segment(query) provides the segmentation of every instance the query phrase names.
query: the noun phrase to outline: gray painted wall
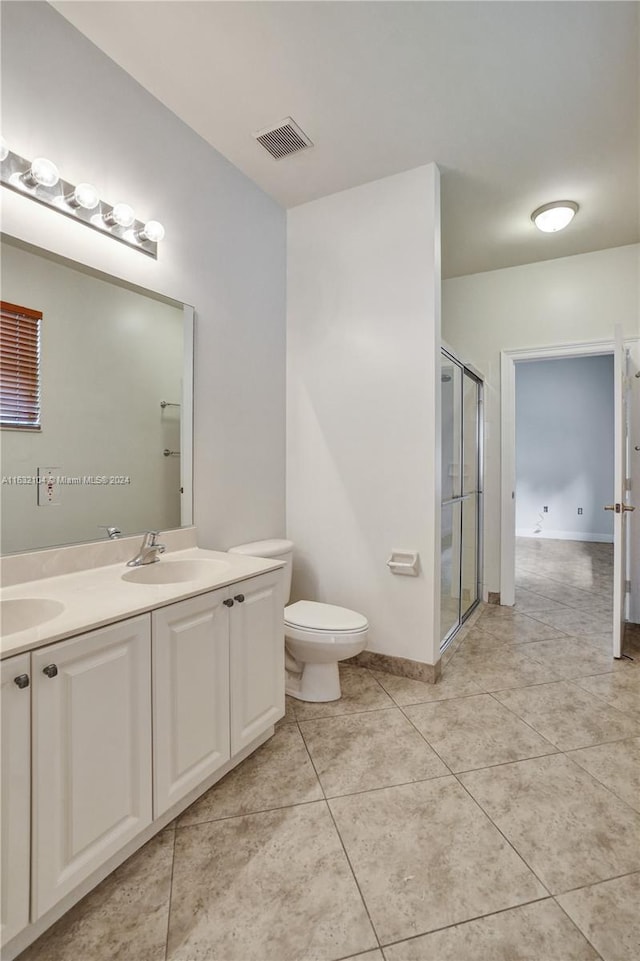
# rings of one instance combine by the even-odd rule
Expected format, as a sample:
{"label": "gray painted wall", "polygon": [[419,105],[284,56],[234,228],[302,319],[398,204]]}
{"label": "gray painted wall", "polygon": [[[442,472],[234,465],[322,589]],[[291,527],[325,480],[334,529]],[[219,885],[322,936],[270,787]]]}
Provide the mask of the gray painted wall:
{"label": "gray painted wall", "polygon": [[[523,362],[516,363],[516,529],[519,534],[540,536],[604,541],[613,539],[613,517],[602,508],[613,499],[614,415],[614,368],[612,355]],[[577,508],[582,506],[583,514],[578,516]],[[542,512],[545,505],[549,507],[548,513]]]}
{"label": "gray painted wall", "polygon": [[[10,148],[26,157],[47,156],[56,162],[64,178],[75,183],[85,180],[95,184],[107,202],[130,201],[141,219],[158,218],[167,229],[157,262],[9,191],[2,190],[3,228],[6,233],[196,307],[195,406],[195,518],[202,546],[221,549],[242,541],[285,534],[285,334],[286,216],[280,207],[44,2],[2,4],[2,128]],[[230,91],[212,91],[211,96],[231,96]]]}

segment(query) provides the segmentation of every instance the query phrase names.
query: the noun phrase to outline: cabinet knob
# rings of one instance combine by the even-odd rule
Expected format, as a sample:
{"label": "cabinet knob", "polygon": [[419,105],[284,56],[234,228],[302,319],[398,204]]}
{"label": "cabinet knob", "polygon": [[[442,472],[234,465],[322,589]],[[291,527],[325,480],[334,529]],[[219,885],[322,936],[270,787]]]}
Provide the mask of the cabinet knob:
{"label": "cabinet knob", "polygon": [[223,602],[224,605],[230,608],[234,605],[234,600],[229,598],[230,599],[225,599]]}
{"label": "cabinet knob", "polygon": [[239,594],[234,596],[234,600],[238,602],[238,603],[242,603],[245,601],[245,597],[243,594]]}
{"label": "cabinet knob", "polygon": [[57,664],[50,664],[43,668],[43,674],[50,678],[57,676],[58,672]]}
{"label": "cabinet knob", "polygon": [[21,689],[27,688],[30,684],[29,675],[25,673],[19,675],[14,678],[14,683]]}

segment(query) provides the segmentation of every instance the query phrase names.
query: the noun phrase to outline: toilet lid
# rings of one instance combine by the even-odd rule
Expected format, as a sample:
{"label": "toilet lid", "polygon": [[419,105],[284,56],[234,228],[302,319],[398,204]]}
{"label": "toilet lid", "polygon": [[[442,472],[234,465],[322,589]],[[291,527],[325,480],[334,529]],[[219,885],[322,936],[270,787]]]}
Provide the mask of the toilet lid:
{"label": "toilet lid", "polygon": [[323,603],[308,601],[299,601],[285,608],[285,623],[293,627],[316,631],[355,632],[365,630],[368,626],[367,619],[360,614],[348,609]]}

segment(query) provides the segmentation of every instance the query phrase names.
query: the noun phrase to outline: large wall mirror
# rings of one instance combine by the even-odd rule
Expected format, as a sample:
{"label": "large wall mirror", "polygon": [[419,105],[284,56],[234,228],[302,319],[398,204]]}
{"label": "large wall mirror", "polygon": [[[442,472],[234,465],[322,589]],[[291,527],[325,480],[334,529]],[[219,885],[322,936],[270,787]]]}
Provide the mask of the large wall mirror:
{"label": "large wall mirror", "polygon": [[[39,419],[32,413],[13,415],[3,382],[3,423],[0,435],[2,465],[0,545],[3,554],[96,540],[109,536],[106,528],[117,528],[124,535],[151,529],[164,530],[192,524],[192,415],[193,309],[8,237],[1,238],[1,272],[3,315],[3,366],[14,364],[15,347],[9,339],[20,336],[19,309],[43,316],[39,323]],[[26,344],[32,335],[27,324]]]}

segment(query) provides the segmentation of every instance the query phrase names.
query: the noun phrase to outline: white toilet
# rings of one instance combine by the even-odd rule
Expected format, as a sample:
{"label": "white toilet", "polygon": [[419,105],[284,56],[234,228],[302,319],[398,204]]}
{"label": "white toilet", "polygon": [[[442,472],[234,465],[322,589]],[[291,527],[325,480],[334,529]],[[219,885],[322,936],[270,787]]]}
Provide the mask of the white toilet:
{"label": "white toilet", "polygon": [[[286,693],[300,700],[318,702],[337,700],[341,695],[338,661],[357,655],[366,648],[368,633],[368,622],[364,616],[348,609],[314,601],[299,601],[284,608],[285,643]],[[272,539],[245,544],[230,548],[229,552],[265,558],[275,558],[287,562],[284,570],[285,604],[289,601],[291,587],[293,542],[282,539]]]}

